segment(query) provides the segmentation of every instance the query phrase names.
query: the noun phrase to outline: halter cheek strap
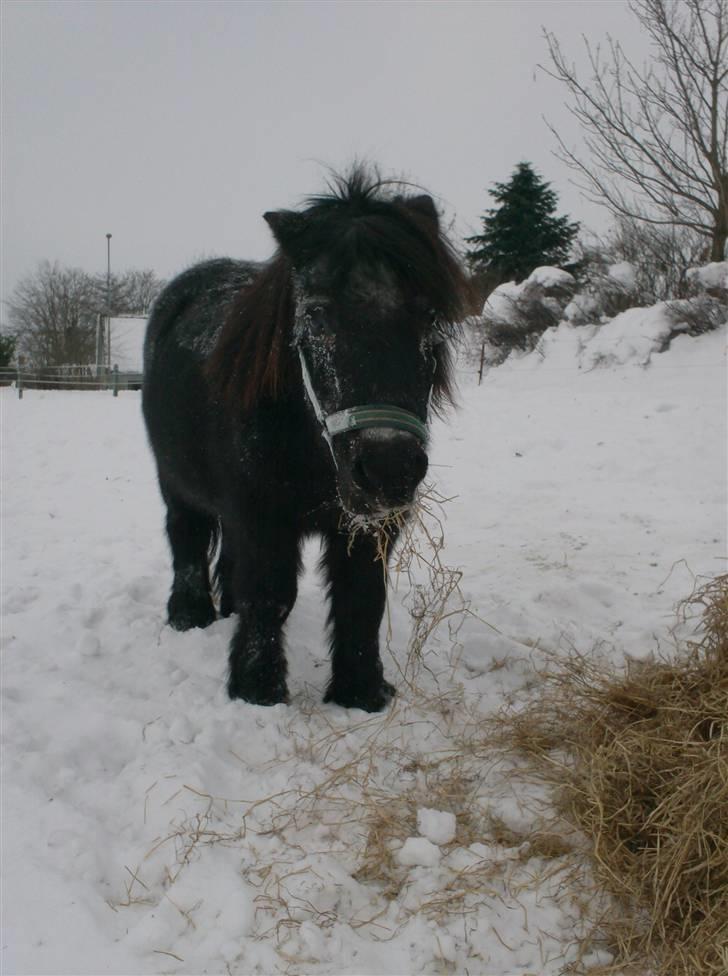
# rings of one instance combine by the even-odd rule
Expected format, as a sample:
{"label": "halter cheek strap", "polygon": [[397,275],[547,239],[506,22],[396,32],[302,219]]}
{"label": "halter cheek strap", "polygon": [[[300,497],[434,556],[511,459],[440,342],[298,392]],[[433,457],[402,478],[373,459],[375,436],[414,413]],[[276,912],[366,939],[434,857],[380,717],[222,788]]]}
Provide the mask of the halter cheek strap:
{"label": "halter cheek strap", "polygon": [[401,408],[385,404],[370,404],[352,407],[329,414],[325,414],[313,387],[303,351],[299,345],[298,350],[304,386],[315,415],[321,426],[323,435],[329,446],[335,465],[337,464],[333,448],[333,437],[347,431],[370,428],[384,428],[402,430],[412,434],[425,443],[428,438],[428,431],[424,422],[414,414]]}

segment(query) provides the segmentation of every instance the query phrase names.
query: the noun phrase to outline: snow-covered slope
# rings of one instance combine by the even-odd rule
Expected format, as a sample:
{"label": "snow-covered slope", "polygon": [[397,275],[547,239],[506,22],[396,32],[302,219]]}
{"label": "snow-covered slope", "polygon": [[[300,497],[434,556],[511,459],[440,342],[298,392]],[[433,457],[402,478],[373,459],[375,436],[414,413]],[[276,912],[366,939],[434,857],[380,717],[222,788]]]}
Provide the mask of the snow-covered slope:
{"label": "snow-covered slope", "polygon": [[461,589],[471,611],[442,625],[419,667],[406,669],[410,595],[403,579],[393,597],[387,673],[401,691],[394,709],[377,717],[320,704],[327,676],[321,595],[313,568],[317,546],[307,548],[307,571],[289,628],[292,704],[268,709],[225,700],[224,673],[232,620],[180,635],[163,626],[170,575],[160,504],[136,394],[83,393],[2,391],[4,440],[3,641],[3,971],[9,973],[431,973],[546,974],[559,972],[577,912],[556,881],[537,880],[544,862],[491,824],[528,834],[530,796],[518,794],[478,742],[479,720],[534,680],[541,649],[643,655],[668,642],[675,602],[692,589],[694,576],[726,570],[726,332],[675,339],[667,353],[644,355],[636,341],[648,325],[643,317],[623,326],[622,340],[634,329],[635,349],[612,359],[586,359],[590,331],[563,326],[547,335],[537,351],[490,370],[481,387],[464,371],[460,411],[435,429],[431,474],[444,497],[445,565],[462,569]]}

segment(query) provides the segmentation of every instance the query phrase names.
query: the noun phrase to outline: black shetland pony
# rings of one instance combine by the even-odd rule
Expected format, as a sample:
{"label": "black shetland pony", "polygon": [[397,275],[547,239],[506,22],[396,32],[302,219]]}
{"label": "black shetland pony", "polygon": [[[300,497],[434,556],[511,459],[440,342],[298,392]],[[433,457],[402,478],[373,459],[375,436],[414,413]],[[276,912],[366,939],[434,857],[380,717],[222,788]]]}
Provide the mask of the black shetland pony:
{"label": "black shetland pony", "polygon": [[[286,669],[281,629],[296,599],[301,540],[310,532],[322,535],[330,611],[332,674],[324,700],[369,711],[382,710],[395,691],[383,676],[377,637],[385,603],[385,579],[372,532],[350,532],[352,522],[370,524],[410,505],[427,468],[428,414],[449,399],[449,343],[463,311],[465,276],[441,229],[431,197],[397,195],[392,186],[357,166],[347,177],[335,177],[327,194],[310,198],[304,210],[265,213],[279,249],[265,266],[220,258],[182,272],[161,294],[150,317],[145,346],[143,409],[167,513],[166,527],[172,552],[174,579],[168,605],[169,624],[178,630],[207,626],[216,618],[211,592],[218,589],[220,615],[239,614],[230,649],[228,690],[231,697],[265,705],[287,701]],[[220,550],[214,575],[209,570],[213,552]]]}

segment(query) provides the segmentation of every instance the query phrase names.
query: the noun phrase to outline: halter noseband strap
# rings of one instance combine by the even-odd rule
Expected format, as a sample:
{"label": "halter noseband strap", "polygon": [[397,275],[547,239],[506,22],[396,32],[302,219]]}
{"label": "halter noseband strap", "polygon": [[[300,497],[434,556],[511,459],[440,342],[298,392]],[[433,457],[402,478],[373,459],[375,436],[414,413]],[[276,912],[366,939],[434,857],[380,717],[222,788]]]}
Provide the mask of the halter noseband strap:
{"label": "halter noseband strap", "polygon": [[414,435],[423,441],[427,441],[427,429],[424,423],[415,415],[403,409],[390,405],[370,404],[362,406],[351,407],[334,413],[325,418],[325,424],[329,434],[334,435],[349,430],[369,428],[391,428],[405,431]]}
{"label": "halter noseband strap", "polygon": [[428,436],[428,431],[425,423],[414,414],[401,408],[385,404],[370,404],[348,408],[326,415],[323,410],[313,387],[303,351],[299,345],[298,350],[304,386],[317,418],[322,427],[322,431],[336,463],[332,439],[338,434],[348,431],[370,428],[386,428],[407,431],[426,443]]}

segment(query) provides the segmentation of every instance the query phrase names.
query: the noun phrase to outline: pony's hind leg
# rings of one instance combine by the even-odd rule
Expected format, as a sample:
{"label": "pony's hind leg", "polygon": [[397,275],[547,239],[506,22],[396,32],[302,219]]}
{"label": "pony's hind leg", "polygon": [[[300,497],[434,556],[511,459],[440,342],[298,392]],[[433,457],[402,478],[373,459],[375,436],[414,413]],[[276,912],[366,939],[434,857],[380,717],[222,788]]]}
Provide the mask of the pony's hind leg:
{"label": "pony's hind leg", "polygon": [[174,578],[168,605],[168,621],[173,628],[182,631],[197,627],[204,628],[214,621],[216,616],[211,597],[208,557],[217,527],[215,519],[188,506],[163,488],[162,492],[167,506],[166,528],[172,555]]}

